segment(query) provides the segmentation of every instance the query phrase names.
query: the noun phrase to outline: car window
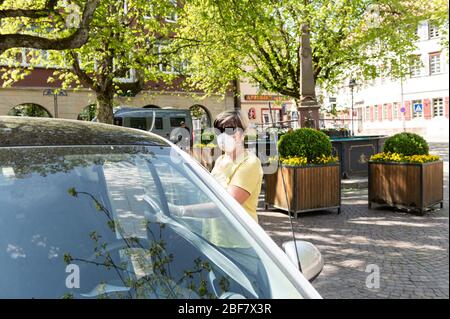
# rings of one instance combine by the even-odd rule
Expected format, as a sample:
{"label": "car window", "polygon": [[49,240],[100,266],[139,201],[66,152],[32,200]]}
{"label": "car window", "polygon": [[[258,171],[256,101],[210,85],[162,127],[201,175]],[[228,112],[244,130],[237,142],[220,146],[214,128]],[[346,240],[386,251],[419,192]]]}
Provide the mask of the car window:
{"label": "car window", "polygon": [[[226,298],[230,297],[259,298],[288,298],[301,296],[282,272],[235,220],[220,200],[190,168],[188,164],[170,152],[170,148],[126,146],[109,146],[105,147],[0,148],[0,265],[0,298]],[[194,214],[178,214],[188,207]]]}
{"label": "car window", "polygon": [[154,129],[161,130],[163,129],[163,118],[161,117],[156,117],[155,120]]}
{"label": "car window", "polygon": [[147,118],[143,117],[130,117],[129,119],[130,127],[133,128],[144,130],[147,130]]}
{"label": "car window", "polygon": [[181,124],[181,122],[185,122],[186,124],[186,120],[185,117],[171,117],[170,119],[170,123],[171,127],[179,127]]}
{"label": "car window", "polygon": [[123,119],[120,117],[114,117],[114,125],[122,126],[123,123]]}

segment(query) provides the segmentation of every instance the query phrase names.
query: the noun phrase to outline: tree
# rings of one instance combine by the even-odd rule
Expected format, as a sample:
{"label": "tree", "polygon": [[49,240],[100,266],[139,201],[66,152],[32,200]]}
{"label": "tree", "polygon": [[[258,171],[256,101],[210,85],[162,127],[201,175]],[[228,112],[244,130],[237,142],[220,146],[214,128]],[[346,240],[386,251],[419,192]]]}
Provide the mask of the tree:
{"label": "tree", "polygon": [[[71,7],[64,6],[64,1],[52,0],[38,0],[34,1],[18,0],[0,0],[0,54],[8,49],[18,47],[24,47],[40,49],[49,49],[58,50],[72,48],[77,48],[84,44],[87,40],[89,35],[89,25],[92,20],[95,10],[100,0],[94,0],[78,1],[76,2],[84,7],[82,13],[73,11]],[[51,32],[45,32],[46,28],[51,28]]]}
{"label": "tree", "polygon": [[416,37],[415,31],[419,21],[433,19],[440,25],[446,9],[444,0],[434,0],[430,2],[407,0],[303,0],[191,0],[185,4],[184,13],[179,21],[181,27],[177,31],[180,37],[173,45],[183,46],[189,41],[198,45],[183,49],[184,56],[190,59],[188,82],[195,87],[210,92],[225,91],[233,80],[239,77],[246,77],[258,84],[263,91],[276,92],[299,100],[301,54],[300,49],[301,26],[307,25],[310,31],[314,79],[321,87],[329,89],[334,87],[351,73],[353,77],[361,81],[383,76],[399,77],[408,71],[409,60],[405,58],[414,50]]}
{"label": "tree", "polygon": [[[89,39],[86,44],[79,48],[60,51],[51,51],[46,55],[30,53],[31,66],[39,64],[57,68],[49,81],[62,80],[62,87],[66,89],[83,87],[92,90],[96,96],[97,106],[97,118],[100,122],[113,124],[113,105],[114,97],[118,95],[127,96],[133,96],[141,90],[146,82],[164,79],[168,81],[176,75],[163,72],[171,62],[168,58],[170,52],[162,46],[169,38],[174,25],[165,22],[164,17],[176,9],[170,1],[144,0],[122,0],[112,1],[102,0],[96,9],[90,28]],[[25,73],[31,71],[22,69],[16,75],[17,68],[8,71],[10,78],[18,79]],[[8,57],[14,56],[14,51],[10,51]]]}

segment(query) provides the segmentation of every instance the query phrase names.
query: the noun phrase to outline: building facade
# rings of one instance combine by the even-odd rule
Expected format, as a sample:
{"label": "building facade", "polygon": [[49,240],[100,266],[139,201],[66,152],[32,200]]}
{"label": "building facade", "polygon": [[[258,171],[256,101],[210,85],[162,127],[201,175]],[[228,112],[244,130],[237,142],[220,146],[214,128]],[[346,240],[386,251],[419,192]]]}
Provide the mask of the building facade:
{"label": "building facade", "polygon": [[[35,68],[29,76],[7,88],[0,88],[0,115],[10,115],[14,114],[14,110],[23,105],[33,105],[40,109],[44,110],[49,116],[68,119],[78,119],[81,112],[87,107],[96,103],[95,94],[91,91],[86,89],[70,90],[66,90],[64,95],[60,95],[55,98],[53,95],[48,95],[48,89],[59,89],[58,83],[47,83],[47,78],[52,75],[53,70],[40,68]],[[205,96],[201,93],[192,93],[181,89],[173,88],[169,90],[162,89],[158,86],[150,86],[133,97],[117,97],[113,103],[118,106],[174,108],[188,109],[194,106],[200,106],[205,112],[209,118],[209,122],[219,113],[223,111],[234,107],[233,95],[230,93],[224,96]]]}
{"label": "building facade", "polygon": [[[418,28],[417,33],[420,39],[417,43],[417,48],[410,56],[415,60],[415,64],[411,71],[411,75],[402,81],[398,80],[378,79],[362,85],[358,84],[353,87],[353,122],[355,134],[362,135],[389,135],[404,131],[414,132],[423,135],[428,141],[449,142],[449,74],[448,49],[442,47],[440,29],[424,21]],[[324,102],[329,110],[335,104],[344,118],[335,124],[343,124],[347,128],[351,129],[352,114],[351,110],[352,100],[352,86],[345,85],[335,96],[326,96]]]}
{"label": "building facade", "polygon": [[278,126],[282,125],[281,121],[286,121],[291,111],[295,111],[295,104],[291,98],[272,93],[261,93],[257,85],[244,80],[240,82],[241,107],[242,111],[247,117],[251,126],[255,127],[267,127],[273,125],[273,121]]}

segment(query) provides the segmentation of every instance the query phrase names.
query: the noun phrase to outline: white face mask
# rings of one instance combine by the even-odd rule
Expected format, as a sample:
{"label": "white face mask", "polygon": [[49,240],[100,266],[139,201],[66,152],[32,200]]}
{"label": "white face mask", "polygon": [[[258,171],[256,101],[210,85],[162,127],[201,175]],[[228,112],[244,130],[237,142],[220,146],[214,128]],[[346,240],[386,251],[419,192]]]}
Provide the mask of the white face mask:
{"label": "white face mask", "polygon": [[224,151],[227,153],[229,153],[233,152],[236,146],[236,142],[232,136],[225,133],[222,133],[217,136],[217,138],[218,146]]}

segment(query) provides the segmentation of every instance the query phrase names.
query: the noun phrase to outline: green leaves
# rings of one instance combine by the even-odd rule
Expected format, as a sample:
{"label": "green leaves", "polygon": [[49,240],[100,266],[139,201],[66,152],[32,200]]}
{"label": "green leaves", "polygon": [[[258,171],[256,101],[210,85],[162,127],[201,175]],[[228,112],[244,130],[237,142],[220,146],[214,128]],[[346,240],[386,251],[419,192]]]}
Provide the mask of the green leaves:
{"label": "green leaves", "polygon": [[388,77],[396,77],[405,76],[409,70],[409,62],[406,57],[415,49],[415,30],[420,21],[434,17],[442,23],[446,8],[444,0],[434,0],[430,4],[409,0],[313,0],[309,1],[287,0],[272,1],[266,0],[237,0],[233,1],[223,0],[210,1],[192,0],[186,3],[174,45],[179,48],[182,56],[190,60],[188,82],[194,87],[212,94],[218,91],[222,93],[227,91],[230,82],[238,77],[245,77],[258,84],[263,90],[276,92],[295,98],[299,98],[299,70],[300,26],[304,23],[310,25],[314,75],[317,83],[330,90],[351,73],[360,82],[381,76]]}
{"label": "green leaves", "polygon": [[68,190],[68,194],[74,197],[77,197],[78,194],[76,190],[74,189],[76,188],[71,187],[73,188],[69,188]]}
{"label": "green leaves", "polygon": [[[142,84],[150,81],[169,80],[175,77],[160,70],[160,64],[164,62],[170,65],[173,59],[177,62],[178,57],[176,53],[170,52],[161,53],[159,49],[162,39],[168,39],[175,29],[176,24],[164,22],[164,18],[178,10],[170,1],[148,0],[126,0],[111,1],[101,0],[94,14],[93,20],[90,26],[88,41],[81,48],[59,51],[48,51],[43,57],[38,50],[28,50],[25,59],[30,65],[21,65],[15,61],[15,54],[19,49],[7,51],[0,58],[8,59],[8,66],[18,66],[18,69],[3,70],[5,85],[9,85],[25,76],[34,67],[56,68],[52,77],[48,81],[61,80],[63,89],[74,89],[82,87],[93,90],[96,94],[109,97],[107,103],[99,103],[100,107],[113,109],[112,101],[114,96],[135,94],[142,89]],[[56,31],[55,26],[44,24],[37,29],[50,38]],[[0,31],[20,28],[19,24],[13,24],[10,20],[2,20]],[[136,77],[131,77],[131,68]]]}
{"label": "green leaves", "polygon": [[312,162],[321,157],[331,155],[332,147],[329,137],[324,133],[314,129],[308,128],[302,128],[283,134],[278,143],[278,149],[280,157],[284,158],[295,157],[302,157],[306,158],[308,162]]}
{"label": "green leaves", "polygon": [[428,144],[423,137],[415,133],[403,132],[404,133],[399,133],[392,136],[387,139],[386,140],[383,148],[383,152],[390,153],[395,153],[400,154],[405,156],[420,155],[427,155],[429,152],[429,148]]}
{"label": "green leaves", "polygon": [[70,264],[73,260],[72,256],[68,253],[65,253],[63,257],[63,259],[66,264]]}

